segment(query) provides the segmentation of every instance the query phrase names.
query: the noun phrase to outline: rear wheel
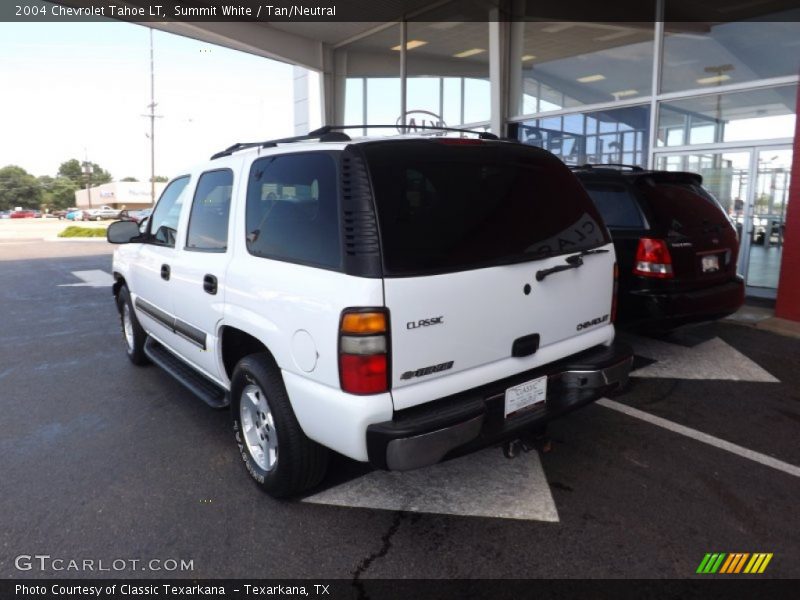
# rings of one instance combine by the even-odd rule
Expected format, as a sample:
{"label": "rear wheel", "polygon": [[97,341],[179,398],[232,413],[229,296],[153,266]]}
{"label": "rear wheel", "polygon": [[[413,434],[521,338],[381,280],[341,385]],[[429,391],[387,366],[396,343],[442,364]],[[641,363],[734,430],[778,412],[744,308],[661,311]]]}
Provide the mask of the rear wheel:
{"label": "rear wheel", "polygon": [[325,475],[328,461],[328,450],[305,436],[295,416],[278,367],[272,358],[266,354],[253,354],[242,359],[235,368],[231,384],[231,412],[235,436],[241,457],[249,474],[262,490],[276,498],[286,497],[298,494],[317,485]]}
{"label": "rear wheel", "polygon": [[144,352],[144,345],[148,336],[139,323],[134,311],[128,289],[123,285],[120,290],[117,299],[117,305],[120,315],[123,338],[125,343],[126,353],[133,364],[141,366],[150,363]]}

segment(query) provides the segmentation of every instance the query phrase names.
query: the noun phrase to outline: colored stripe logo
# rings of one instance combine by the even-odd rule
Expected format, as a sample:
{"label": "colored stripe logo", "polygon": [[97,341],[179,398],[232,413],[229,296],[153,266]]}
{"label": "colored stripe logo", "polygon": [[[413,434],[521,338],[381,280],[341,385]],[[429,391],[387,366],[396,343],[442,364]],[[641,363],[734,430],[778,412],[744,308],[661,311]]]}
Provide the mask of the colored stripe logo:
{"label": "colored stripe logo", "polygon": [[773,553],[706,553],[696,571],[699,574],[757,574],[764,573],[767,566],[773,557]]}

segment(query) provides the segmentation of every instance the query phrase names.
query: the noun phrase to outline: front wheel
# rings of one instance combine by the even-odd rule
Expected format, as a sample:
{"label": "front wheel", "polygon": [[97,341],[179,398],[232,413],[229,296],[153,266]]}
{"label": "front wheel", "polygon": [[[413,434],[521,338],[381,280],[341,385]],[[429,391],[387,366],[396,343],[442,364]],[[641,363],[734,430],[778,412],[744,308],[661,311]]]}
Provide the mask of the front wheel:
{"label": "front wheel", "polygon": [[147,338],[147,334],[141,326],[135,314],[128,289],[123,285],[120,290],[117,299],[117,305],[120,315],[123,337],[125,342],[126,352],[128,357],[132,363],[139,366],[148,364],[149,360],[144,351],[144,346]]}
{"label": "front wheel", "polygon": [[278,367],[274,360],[266,354],[253,354],[242,359],[235,367],[231,383],[231,411],[234,433],[241,457],[249,474],[262,490],[274,497],[279,498],[296,495],[317,485],[325,475],[328,462],[328,451],[305,435],[295,416]]}

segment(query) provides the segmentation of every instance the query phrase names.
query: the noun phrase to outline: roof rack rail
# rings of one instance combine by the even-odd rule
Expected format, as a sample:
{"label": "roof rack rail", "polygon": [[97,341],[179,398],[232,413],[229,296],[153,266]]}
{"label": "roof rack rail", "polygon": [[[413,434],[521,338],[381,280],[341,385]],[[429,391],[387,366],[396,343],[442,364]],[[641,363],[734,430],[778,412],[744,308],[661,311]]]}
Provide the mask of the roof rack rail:
{"label": "roof rack rail", "polygon": [[210,160],[214,160],[221,157],[230,155],[234,152],[249,148],[258,147],[264,148],[273,147],[281,143],[291,143],[301,141],[317,139],[322,142],[339,142],[350,141],[351,139],[348,135],[341,132],[333,131],[327,127],[323,127],[307,134],[258,142],[237,143],[211,156]]}
{"label": "roof rack rail", "polygon": [[584,169],[591,170],[597,168],[616,167],[622,169],[630,169],[631,171],[638,172],[645,171],[642,167],[636,165],[632,165],[620,163],[597,163],[593,164],[589,163],[584,163],[586,164],[573,166],[570,168],[577,169]]}
{"label": "roof rack rail", "polygon": [[[318,139],[322,142],[342,142],[351,141],[351,137],[339,130],[350,129],[409,129],[409,126],[395,125],[365,125],[326,125],[304,135],[283,138],[258,142],[237,143],[211,156],[211,160],[230,155],[234,152],[249,148],[258,147],[264,148],[273,147],[279,144]],[[464,129],[424,125],[416,125],[413,129],[464,133],[476,135],[481,139],[490,140],[499,140],[497,136],[491,133]]]}
{"label": "roof rack rail", "polygon": [[[490,140],[499,140],[498,136],[489,132],[466,129],[441,126],[425,125],[424,124],[411,126],[407,125],[376,124],[374,125],[363,124],[359,125],[333,125],[325,126],[311,133],[318,133],[324,130],[330,131],[334,130],[351,129],[395,129],[404,134],[413,133],[419,130],[454,132],[476,135],[481,139]],[[405,128],[405,132],[400,131]]]}

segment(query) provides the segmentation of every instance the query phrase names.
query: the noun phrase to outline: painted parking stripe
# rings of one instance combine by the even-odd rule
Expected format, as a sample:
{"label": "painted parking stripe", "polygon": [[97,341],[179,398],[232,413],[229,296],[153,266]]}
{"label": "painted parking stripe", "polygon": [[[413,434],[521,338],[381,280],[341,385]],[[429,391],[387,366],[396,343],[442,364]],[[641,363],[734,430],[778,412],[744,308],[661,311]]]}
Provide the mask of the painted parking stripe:
{"label": "painted parking stripe", "polygon": [[102,270],[92,270],[72,271],[72,275],[81,280],[81,283],[61,284],[58,287],[110,287],[114,281],[112,276],[108,273]]}
{"label": "painted parking stripe", "polygon": [[596,403],[602,406],[616,411],[701,442],[721,449],[796,477],[800,477],[800,467],[785,462],[769,456],[743,447],[688,427],[673,422],[615,401],[603,397]]}
{"label": "painted parking stripe", "polygon": [[537,452],[524,453],[512,460],[506,459],[498,448],[489,448],[479,452],[413,471],[397,472],[378,470],[305,498],[303,502],[341,506],[453,515],[558,522],[559,516]]}

